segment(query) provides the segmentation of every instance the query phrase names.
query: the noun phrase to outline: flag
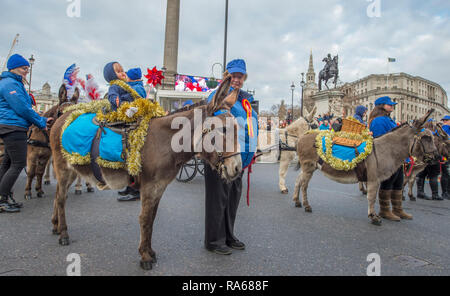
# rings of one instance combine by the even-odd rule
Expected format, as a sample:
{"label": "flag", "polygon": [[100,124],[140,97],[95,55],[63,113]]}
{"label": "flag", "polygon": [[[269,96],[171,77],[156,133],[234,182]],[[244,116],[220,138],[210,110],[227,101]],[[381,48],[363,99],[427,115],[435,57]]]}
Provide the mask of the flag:
{"label": "flag", "polygon": [[388,62],[396,62],[396,59],[394,58],[388,58]]}

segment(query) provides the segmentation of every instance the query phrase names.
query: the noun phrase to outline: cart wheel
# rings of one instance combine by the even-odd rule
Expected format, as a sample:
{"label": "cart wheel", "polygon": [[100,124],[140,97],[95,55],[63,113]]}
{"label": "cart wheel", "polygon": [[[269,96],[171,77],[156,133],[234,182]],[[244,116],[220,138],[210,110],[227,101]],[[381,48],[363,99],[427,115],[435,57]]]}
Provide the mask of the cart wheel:
{"label": "cart wheel", "polygon": [[190,160],[181,167],[176,179],[181,182],[188,182],[194,178],[197,172],[197,159],[193,158]]}
{"label": "cart wheel", "polygon": [[198,159],[197,168],[198,173],[200,173],[200,175],[204,176],[205,164],[204,160],[202,160]]}

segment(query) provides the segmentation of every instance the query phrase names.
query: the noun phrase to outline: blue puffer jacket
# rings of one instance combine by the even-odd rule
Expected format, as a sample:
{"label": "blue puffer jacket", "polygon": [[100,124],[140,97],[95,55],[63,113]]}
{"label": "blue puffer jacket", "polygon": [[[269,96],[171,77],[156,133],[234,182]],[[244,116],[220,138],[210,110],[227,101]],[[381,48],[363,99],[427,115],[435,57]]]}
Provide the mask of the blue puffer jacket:
{"label": "blue puffer jacket", "polygon": [[[124,101],[130,102],[134,101],[134,100],[130,93],[129,93],[125,90],[119,86],[115,85],[111,85],[108,90],[108,99],[111,104],[113,112],[117,109],[116,98],[119,98],[119,107]],[[105,79],[108,83],[114,80],[117,80],[118,78],[113,68],[113,66],[115,62],[111,62],[106,65],[104,69],[104,77]]]}
{"label": "blue puffer jacket", "polygon": [[131,81],[133,82],[128,82],[128,83],[142,98],[146,98],[146,92],[142,81]]}
{"label": "blue puffer jacket", "polygon": [[397,125],[389,116],[381,116],[372,120],[370,124],[370,129],[373,133],[373,137],[376,138],[381,136],[385,134],[394,128],[398,126]]}
{"label": "blue puffer jacket", "polygon": [[0,125],[8,125],[22,127],[28,129],[33,124],[42,129],[46,127],[47,118],[39,116],[39,114],[32,109],[32,98],[29,96],[24,87],[21,76],[10,72],[4,72],[1,74],[0,87]]}
{"label": "blue puffer jacket", "polygon": [[[238,136],[241,152],[242,165],[244,169],[250,164],[253,157],[257,149],[258,129],[258,122],[257,113],[252,109],[252,116],[253,136],[251,139],[248,133],[247,114],[245,110],[242,105],[242,100],[247,99],[250,103],[254,101],[253,95],[241,90],[238,95],[238,99],[231,109],[231,113],[237,120],[239,127]],[[210,95],[207,100],[209,103],[217,91],[213,91]],[[230,92],[234,89],[230,88]]]}
{"label": "blue puffer jacket", "polygon": [[450,135],[450,126],[448,125],[443,125],[442,127],[445,132],[449,135]]}

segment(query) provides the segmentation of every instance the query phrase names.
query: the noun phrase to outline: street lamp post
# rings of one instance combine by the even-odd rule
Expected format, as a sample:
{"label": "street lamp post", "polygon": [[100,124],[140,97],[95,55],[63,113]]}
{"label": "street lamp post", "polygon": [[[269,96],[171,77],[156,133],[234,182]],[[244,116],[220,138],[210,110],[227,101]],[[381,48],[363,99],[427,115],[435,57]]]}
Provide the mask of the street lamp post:
{"label": "street lamp post", "polygon": [[291,86],[292,96],[292,102],[291,111],[292,121],[293,123],[294,119],[293,104],[294,93],[295,87],[294,83],[293,81]]}
{"label": "street lamp post", "polygon": [[227,36],[228,18],[228,0],[226,0],[225,5],[225,24],[224,41],[224,50],[223,63],[223,67],[227,66],[226,65],[227,46]]}
{"label": "street lamp post", "polygon": [[29,93],[31,93],[31,86],[32,72],[32,68],[35,61],[36,60],[34,58],[32,54],[30,58],[29,57],[30,68],[30,72],[29,87]]}
{"label": "street lamp post", "polygon": [[304,91],[303,90],[306,83],[305,84],[304,77],[304,73],[301,73],[302,77],[302,79],[300,83],[302,89],[301,98],[301,105],[300,114],[302,118],[303,116],[303,107],[304,109],[303,100],[303,95]]}

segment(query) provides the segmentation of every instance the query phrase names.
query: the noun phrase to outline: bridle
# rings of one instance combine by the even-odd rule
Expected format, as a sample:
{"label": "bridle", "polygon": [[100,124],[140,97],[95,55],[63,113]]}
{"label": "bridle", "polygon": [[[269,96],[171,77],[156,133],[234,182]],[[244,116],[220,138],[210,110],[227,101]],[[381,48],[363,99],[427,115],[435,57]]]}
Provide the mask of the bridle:
{"label": "bridle", "polygon": [[420,148],[422,149],[423,155],[424,155],[423,160],[425,163],[430,163],[434,158],[434,156],[432,152],[426,151],[425,147],[421,140],[423,136],[421,136],[415,135],[414,138],[413,144],[411,145],[409,153],[410,157],[413,157],[412,154],[414,150],[415,145],[418,143],[420,144]]}
{"label": "bridle", "polygon": [[48,132],[49,131],[43,130],[42,131],[46,139],[46,142],[41,141],[37,140],[31,139],[31,134],[32,136],[33,129],[31,129],[29,134],[27,138],[27,144],[28,144],[35,147],[39,147],[51,149],[50,148],[49,142],[50,143]]}
{"label": "bridle", "polygon": [[[223,156],[223,152],[217,152],[218,158],[218,160],[214,165],[215,168],[220,175],[222,174],[225,165],[224,163],[226,159],[233,157],[237,155],[240,155],[240,152],[235,153],[225,156]],[[203,142],[203,137],[213,131],[211,128],[204,128],[202,131],[202,136],[201,138]]]}

